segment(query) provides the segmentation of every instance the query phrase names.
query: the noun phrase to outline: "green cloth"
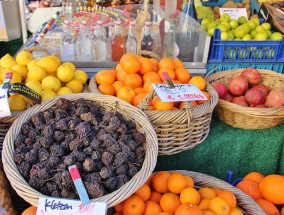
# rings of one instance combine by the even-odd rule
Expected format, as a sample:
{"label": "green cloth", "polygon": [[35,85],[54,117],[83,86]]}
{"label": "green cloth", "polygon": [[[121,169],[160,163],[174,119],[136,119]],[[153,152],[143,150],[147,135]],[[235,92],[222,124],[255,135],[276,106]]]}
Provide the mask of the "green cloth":
{"label": "green cloth", "polygon": [[0,42],[0,58],[6,54],[8,53],[12,56],[14,56],[21,47],[23,45],[23,41],[21,37],[20,39],[13,40],[8,42]]}
{"label": "green cloth", "polygon": [[242,177],[246,174],[252,171],[258,171],[266,175],[274,173],[284,173],[284,148],[283,144],[284,132],[283,134],[284,125],[274,127],[274,128],[259,130],[249,130],[234,128],[225,124],[218,119],[213,117],[211,124],[211,129],[209,134],[205,141],[194,148],[174,155],[168,155],[158,156],[156,171],[161,170],[176,170],[181,169],[201,172],[222,179],[226,179],[226,170],[232,170],[235,177]]}

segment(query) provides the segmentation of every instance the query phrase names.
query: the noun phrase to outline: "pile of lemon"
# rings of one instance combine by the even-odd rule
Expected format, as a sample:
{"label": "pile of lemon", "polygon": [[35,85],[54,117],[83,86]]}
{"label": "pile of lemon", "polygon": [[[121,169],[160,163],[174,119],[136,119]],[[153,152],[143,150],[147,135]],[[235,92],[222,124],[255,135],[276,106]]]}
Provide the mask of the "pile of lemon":
{"label": "pile of lemon", "polygon": [[[0,86],[3,82],[6,74],[8,71],[13,73],[10,83],[23,83],[34,91],[42,96],[42,101],[52,98],[56,96],[74,93],[79,93],[83,91],[83,87],[87,80],[87,74],[81,70],[77,70],[74,64],[70,62],[61,63],[60,59],[56,56],[52,55],[35,59],[31,53],[27,51],[22,51],[17,54],[15,60],[11,55],[7,54],[0,59]],[[9,97],[9,101],[10,109],[14,111],[21,111],[27,109],[27,98],[19,94],[16,94]]]}

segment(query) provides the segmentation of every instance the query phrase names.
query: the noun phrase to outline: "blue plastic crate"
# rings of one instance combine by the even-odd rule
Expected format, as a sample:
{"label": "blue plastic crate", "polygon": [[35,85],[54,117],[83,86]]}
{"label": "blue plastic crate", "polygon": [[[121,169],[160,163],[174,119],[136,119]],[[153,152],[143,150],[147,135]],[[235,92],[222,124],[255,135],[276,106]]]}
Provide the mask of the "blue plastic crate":
{"label": "blue plastic crate", "polygon": [[212,38],[211,42],[208,62],[235,62],[233,63],[242,62],[284,62],[284,39],[281,41],[274,41],[270,40],[264,41],[258,41],[252,40],[248,41],[236,40],[220,40],[220,29],[215,28],[214,35]]}
{"label": "blue plastic crate", "polygon": [[250,63],[207,63],[207,73],[217,67],[218,68],[214,71],[217,72],[241,68],[248,68],[265,69],[274,71],[278,73],[284,73],[284,63],[256,63],[252,62]]}
{"label": "blue plastic crate", "polygon": [[[220,7],[228,1],[226,0],[213,0],[205,1],[203,0],[202,3],[204,6],[214,7],[216,6]],[[242,2],[242,0],[233,0],[233,2]]]}

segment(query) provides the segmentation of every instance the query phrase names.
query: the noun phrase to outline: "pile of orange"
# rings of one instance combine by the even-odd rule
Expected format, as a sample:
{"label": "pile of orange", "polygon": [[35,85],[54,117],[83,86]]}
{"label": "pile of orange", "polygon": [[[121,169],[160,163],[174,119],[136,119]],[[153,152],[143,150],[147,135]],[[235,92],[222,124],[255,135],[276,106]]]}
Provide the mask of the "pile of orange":
{"label": "pile of orange", "polygon": [[240,189],[247,194],[253,198],[264,210],[268,215],[284,215],[284,176],[282,175],[274,174],[266,176],[258,172],[250,172],[235,186]]}
{"label": "pile of orange", "polygon": [[[206,82],[202,76],[195,76],[191,78],[190,72],[185,68],[183,62],[179,60],[173,60],[169,58],[164,58],[159,61],[152,58],[146,58],[129,53],[123,55],[115,69],[106,70],[102,70],[97,73],[95,77],[96,82],[98,85],[98,89],[102,94],[116,96],[121,99],[126,101],[135,106],[138,106],[147,94],[153,90],[152,84],[165,84],[166,82],[163,73],[167,72],[174,84],[194,84],[205,94],[208,99],[210,96],[205,90],[206,86]],[[150,109],[165,110],[175,109],[184,107],[179,103],[163,102],[160,101],[156,104],[150,104]],[[193,106],[204,103],[206,100],[194,102]]]}
{"label": "pile of orange", "polygon": [[160,171],[155,174],[151,175],[149,179],[132,195],[128,198],[114,207],[115,211],[114,215],[190,215],[243,215],[242,211],[237,206],[237,201],[235,195],[231,192],[215,188],[203,187],[199,189],[194,188],[194,180],[190,177],[177,172]]}

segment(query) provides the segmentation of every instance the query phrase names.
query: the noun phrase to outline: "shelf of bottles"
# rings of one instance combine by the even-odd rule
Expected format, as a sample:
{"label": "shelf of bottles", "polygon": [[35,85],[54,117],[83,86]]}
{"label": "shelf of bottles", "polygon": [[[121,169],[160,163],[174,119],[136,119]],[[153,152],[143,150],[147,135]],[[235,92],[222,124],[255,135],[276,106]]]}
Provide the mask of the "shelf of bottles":
{"label": "shelf of bottles", "polygon": [[133,4],[116,7],[106,7],[96,5],[92,7],[82,6],[74,9],[62,8],[61,14],[64,20],[60,26],[62,35],[60,45],[56,48],[51,46],[50,52],[59,56],[64,61],[71,61],[76,63],[80,67],[91,67],[95,64],[100,64],[106,67],[114,66],[124,53],[131,53],[138,54],[142,51],[146,51],[154,56],[163,57],[178,58],[188,64],[188,67],[206,68],[207,57],[209,50],[210,38],[197,21],[185,12],[175,10],[168,14],[164,7],[148,4],[146,0],[144,4]]}

